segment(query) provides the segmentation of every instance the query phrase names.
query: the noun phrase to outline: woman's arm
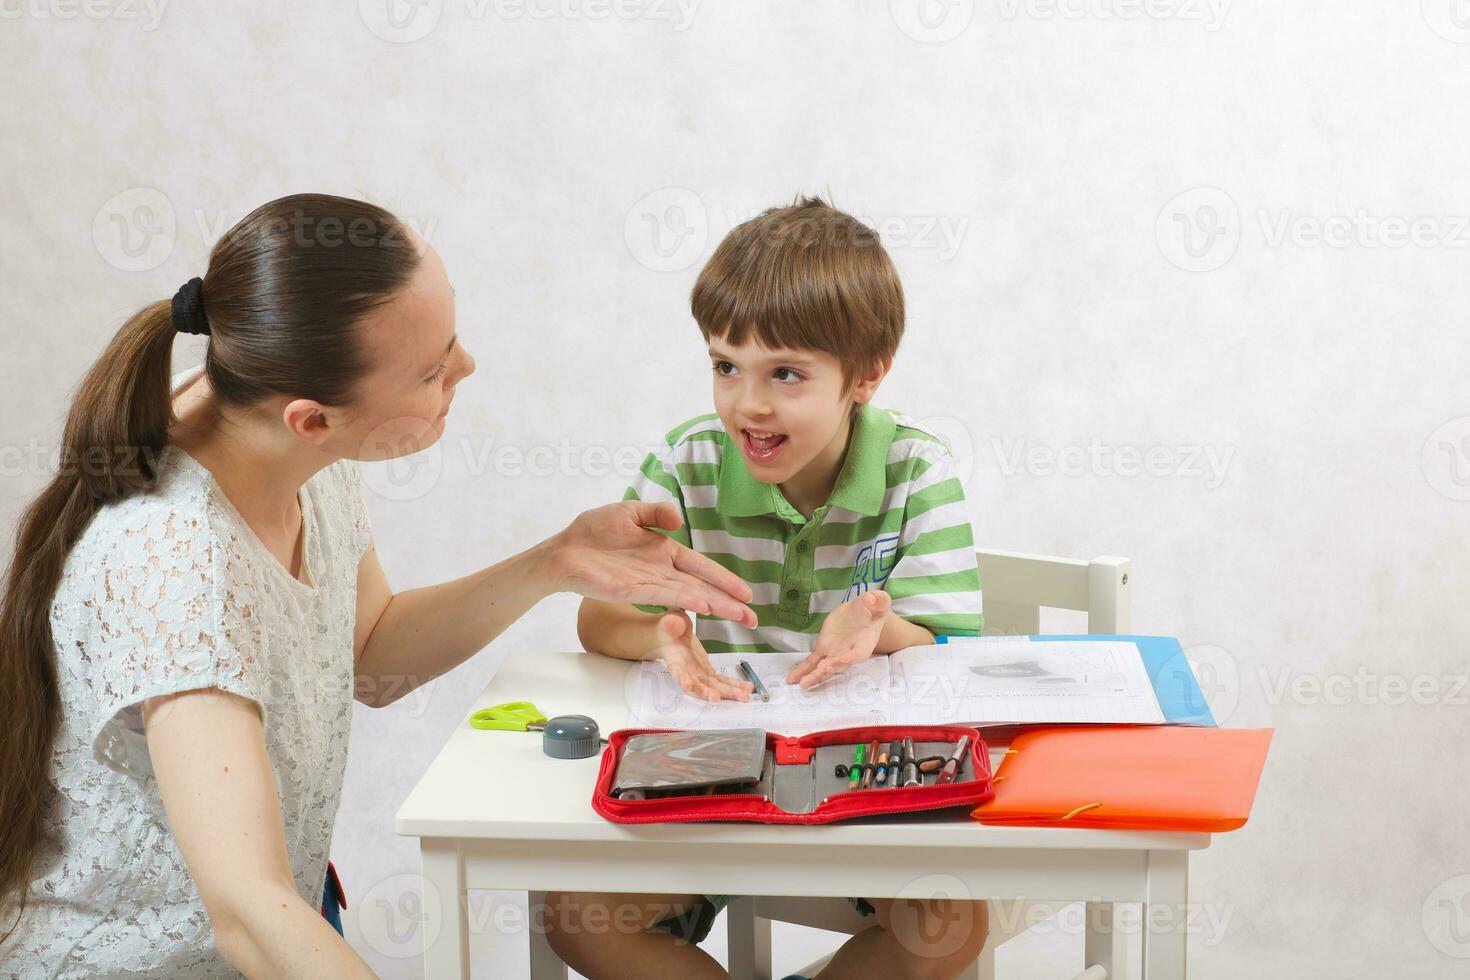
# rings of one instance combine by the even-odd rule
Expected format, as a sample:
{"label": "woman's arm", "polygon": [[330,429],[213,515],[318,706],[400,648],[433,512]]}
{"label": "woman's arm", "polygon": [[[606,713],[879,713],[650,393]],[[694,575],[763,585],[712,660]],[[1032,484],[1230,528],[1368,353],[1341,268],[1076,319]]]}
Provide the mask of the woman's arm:
{"label": "woman's arm", "polygon": [[473,656],[546,595],[567,591],[614,602],[666,605],[755,625],[756,614],[745,605],[752,595],[748,586],[730,571],[654,530],[676,530],[682,521],[675,506],[632,500],[597,508],[580,515],[567,529],[524,552],[467,577],[394,595],[373,549],[367,550],[359,569],[357,620],[357,699],[373,706],[384,706]]}
{"label": "woman's arm", "polygon": [[250,977],[373,977],[373,973],[321,914],[302,900],[295,886],[287,857],[282,819],[257,706],[250,700],[212,688],[149,699],[144,705],[144,721],[149,754],[169,824],[210,917],[219,953],[239,971]]}

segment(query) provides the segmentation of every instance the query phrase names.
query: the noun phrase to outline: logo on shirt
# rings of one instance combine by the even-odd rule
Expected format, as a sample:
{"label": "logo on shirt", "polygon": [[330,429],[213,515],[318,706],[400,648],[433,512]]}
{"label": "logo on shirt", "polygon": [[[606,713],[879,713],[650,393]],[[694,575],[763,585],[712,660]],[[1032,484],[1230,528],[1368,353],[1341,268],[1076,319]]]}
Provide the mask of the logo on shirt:
{"label": "logo on shirt", "polygon": [[842,601],[846,602],[861,596],[871,589],[882,588],[896,562],[898,533],[879,537],[873,543],[862,546],[855,561],[851,583]]}

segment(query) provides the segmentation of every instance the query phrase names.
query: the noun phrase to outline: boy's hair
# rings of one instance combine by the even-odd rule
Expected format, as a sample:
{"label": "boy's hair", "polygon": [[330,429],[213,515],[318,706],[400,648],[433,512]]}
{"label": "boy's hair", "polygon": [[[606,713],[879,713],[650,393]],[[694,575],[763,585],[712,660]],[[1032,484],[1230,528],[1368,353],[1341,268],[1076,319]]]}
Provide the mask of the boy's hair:
{"label": "boy's hair", "polygon": [[740,346],[750,337],[765,347],[824,351],[839,358],[849,387],[863,371],[892,361],[904,329],[904,300],[900,279],[875,230],[815,197],[806,197],[787,207],[773,208],[737,226],[724,238],[699,274],[691,296],[692,312],[706,341],[717,338]]}

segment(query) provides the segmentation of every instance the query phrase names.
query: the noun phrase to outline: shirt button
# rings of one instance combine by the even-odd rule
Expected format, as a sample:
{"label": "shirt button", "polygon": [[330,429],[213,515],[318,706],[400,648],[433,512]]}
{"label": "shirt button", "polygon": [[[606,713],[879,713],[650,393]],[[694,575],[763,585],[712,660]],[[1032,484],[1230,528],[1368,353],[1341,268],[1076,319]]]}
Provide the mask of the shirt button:
{"label": "shirt button", "polygon": [[800,591],[793,589],[786,591],[786,598],[789,600],[797,600],[800,596]]}
{"label": "shirt button", "polygon": [[809,543],[806,541],[797,542],[797,549],[799,553],[806,553],[809,549]]}

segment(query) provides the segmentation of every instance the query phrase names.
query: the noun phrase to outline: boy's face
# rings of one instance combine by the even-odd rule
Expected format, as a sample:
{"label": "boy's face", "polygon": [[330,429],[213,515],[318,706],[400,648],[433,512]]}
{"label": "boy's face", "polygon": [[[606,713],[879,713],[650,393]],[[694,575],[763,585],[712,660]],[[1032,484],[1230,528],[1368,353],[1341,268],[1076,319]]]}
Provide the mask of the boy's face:
{"label": "boy's face", "polygon": [[746,342],[738,346],[715,337],[710,343],[715,408],[728,434],[738,447],[753,477],[767,484],[783,484],[812,467],[830,468],[833,479],[845,453],[851,405],[871,399],[880,377],[858,380],[849,392],[841,362],[834,355],[820,351],[765,348],[748,335]]}

